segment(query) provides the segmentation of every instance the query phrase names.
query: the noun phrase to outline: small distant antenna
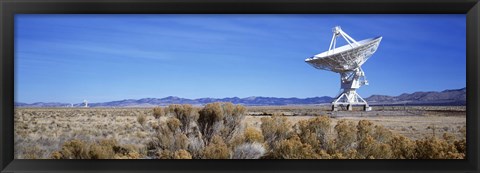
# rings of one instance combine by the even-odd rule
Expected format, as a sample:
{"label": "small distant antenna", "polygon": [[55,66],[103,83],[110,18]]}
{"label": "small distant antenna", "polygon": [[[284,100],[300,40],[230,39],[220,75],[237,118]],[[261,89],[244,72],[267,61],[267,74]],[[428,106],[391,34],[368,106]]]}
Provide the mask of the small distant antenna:
{"label": "small distant antenna", "polygon": [[87,109],[88,105],[88,101],[86,100],[84,100],[83,103],[84,103],[84,107],[86,107]]}

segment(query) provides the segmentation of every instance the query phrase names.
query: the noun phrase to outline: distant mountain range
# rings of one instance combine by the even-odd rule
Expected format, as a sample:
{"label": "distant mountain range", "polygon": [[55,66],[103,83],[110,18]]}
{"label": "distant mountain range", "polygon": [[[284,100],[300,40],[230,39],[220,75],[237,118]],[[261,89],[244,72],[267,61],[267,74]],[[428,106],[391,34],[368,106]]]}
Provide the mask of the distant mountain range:
{"label": "distant mountain range", "polygon": [[378,104],[403,104],[426,105],[466,105],[466,88],[460,88],[462,89],[446,90],[439,92],[415,92],[411,94],[402,94],[398,96],[375,95],[369,96],[371,97],[366,98],[366,101],[373,105]]}
{"label": "distant mountain range", "polygon": [[[251,106],[287,105],[297,105],[322,104],[331,103],[334,99],[328,96],[307,98],[287,98],[265,97],[252,97],[240,98],[236,97],[226,98],[209,98],[189,99],[171,96],[163,98],[145,98],[136,100],[132,99],[98,103],[89,103],[89,107],[146,107],[163,106],[171,104],[183,104],[202,105],[213,102],[230,102],[236,104],[241,104]],[[379,104],[388,105],[404,104],[415,105],[466,105],[466,88],[461,88],[463,89],[446,90],[439,92],[417,92],[410,94],[404,94],[397,96],[375,95],[366,98],[367,102],[372,105],[381,105]],[[72,105],[68,103],[46,103],[42,102],[32,103],[31,104],[16,102],[14,106],[21,107],[67,107]],[[81,102],[73,105],[75,107],[83,106]]]}

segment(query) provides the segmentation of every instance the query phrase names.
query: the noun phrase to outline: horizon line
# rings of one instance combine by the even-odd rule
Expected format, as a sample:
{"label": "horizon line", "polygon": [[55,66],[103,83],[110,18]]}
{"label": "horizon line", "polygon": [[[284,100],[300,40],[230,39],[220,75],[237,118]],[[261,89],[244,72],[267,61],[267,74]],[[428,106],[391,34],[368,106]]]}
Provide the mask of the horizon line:
{"label": "horizon line", "polygon": [[[138,99],[132,98],[117,100],[113,100],[101,102],[93,102],[88,104],[90,104],[110,102],[120,101],[131,100],[154,99],[162,99],[171,97],[176,98],[192,100],[203,99],[221,99],[234,98],[245,99],[254,97],[271,98],[275,98],[296,99],[303,99],[314,98],[318,98],[327,97],[334,98],[336,97],[328,96],[323,96],[303,97],[283,97],[263,96],[256,96],[240,97],[236,96],[230,97],[225,97],[219,98],[209,97],[189,98],[174,96],[170,95],[172,96],[160,97],[150,97],[136,98]],[[377,95],[380,96],[387,96],[396,97],[405,94],[412,94],[418,92],[442,92],[452,90],[459,90],[466,89],[466,87],[461,87],[463,88],[451,89],[446,89],[439,91],[417,91],[410,93],[403,93],[396,96],[386,95],[376,94],[372,94],[369,96],[363,98],[366,98]],[[30,103],[19,101],[14,101],[14,103],[34,104],[37,103],[51,103],[72,104],[81,104],[84,102],[74,103],[70,103],[54,101],[44,102],[46,101],[34,102],[30,102]]]}

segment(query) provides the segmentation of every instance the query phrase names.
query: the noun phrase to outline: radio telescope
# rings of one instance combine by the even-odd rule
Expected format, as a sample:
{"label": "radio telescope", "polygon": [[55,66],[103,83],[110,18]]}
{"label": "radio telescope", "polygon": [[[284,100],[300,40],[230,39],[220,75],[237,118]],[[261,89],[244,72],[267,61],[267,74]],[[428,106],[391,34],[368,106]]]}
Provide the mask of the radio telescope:
{"label": "radio telescope", "polygon": [[[337,26],[332,29],[333,33],[332,39],[328,51],[316,55],[304,61],[317,69],[331,71],[340,74],[341,89],[339,94],[337,95],[332,103],[332,110],[334,111],[338,110],[338,106],[347,106],[347,110],[352,110],[353,105],[363,105],[365,111],[371,110],[368,104],[356,91],[359,88],[364,85],[368,85],[368,81],[366,79],[365,74],[361,67],[376,51],[382,39],[381,36],[363,40],[357,42],[342,30],[340,26]],[[348,44],[340,47],[336,48],[336,41],[339,36],[343,37]]]}
{"label": "radio telescope", "polygon": [[89,101],[85,100],[83,102],[84,107],[87,108],[88,108],[88,102]]}

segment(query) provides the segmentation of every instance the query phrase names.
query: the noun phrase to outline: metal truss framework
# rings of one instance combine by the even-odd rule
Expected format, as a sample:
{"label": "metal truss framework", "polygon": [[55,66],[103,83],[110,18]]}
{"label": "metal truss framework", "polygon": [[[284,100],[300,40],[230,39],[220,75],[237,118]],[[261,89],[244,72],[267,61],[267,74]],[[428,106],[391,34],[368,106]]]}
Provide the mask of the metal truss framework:
{"label": "metal truss framework", "polygon": [[[352,110],[352,105],[363,105],[366,111],[370,110],[368,103],[355,91],[363,85],[368,85],[365,74],[361,67],[361,65],[367,61],[376,51],[382,38],[383,37],[377,37],[370,39],[366,39],[358,42],[351,37],[338,26],[337,26],[332,29],[333,34],[328,51],[319,54],[305,60],[309,64],[318,69],[332,71],[340,74],[341,88],[341,92],[337,95],[332,103],[332,110],[338,110],[338,106],[345,106],[346,104],[348,110]],[[337,38],[340,36],[345,39],[348,44],[338,48],[336,48]]]}

